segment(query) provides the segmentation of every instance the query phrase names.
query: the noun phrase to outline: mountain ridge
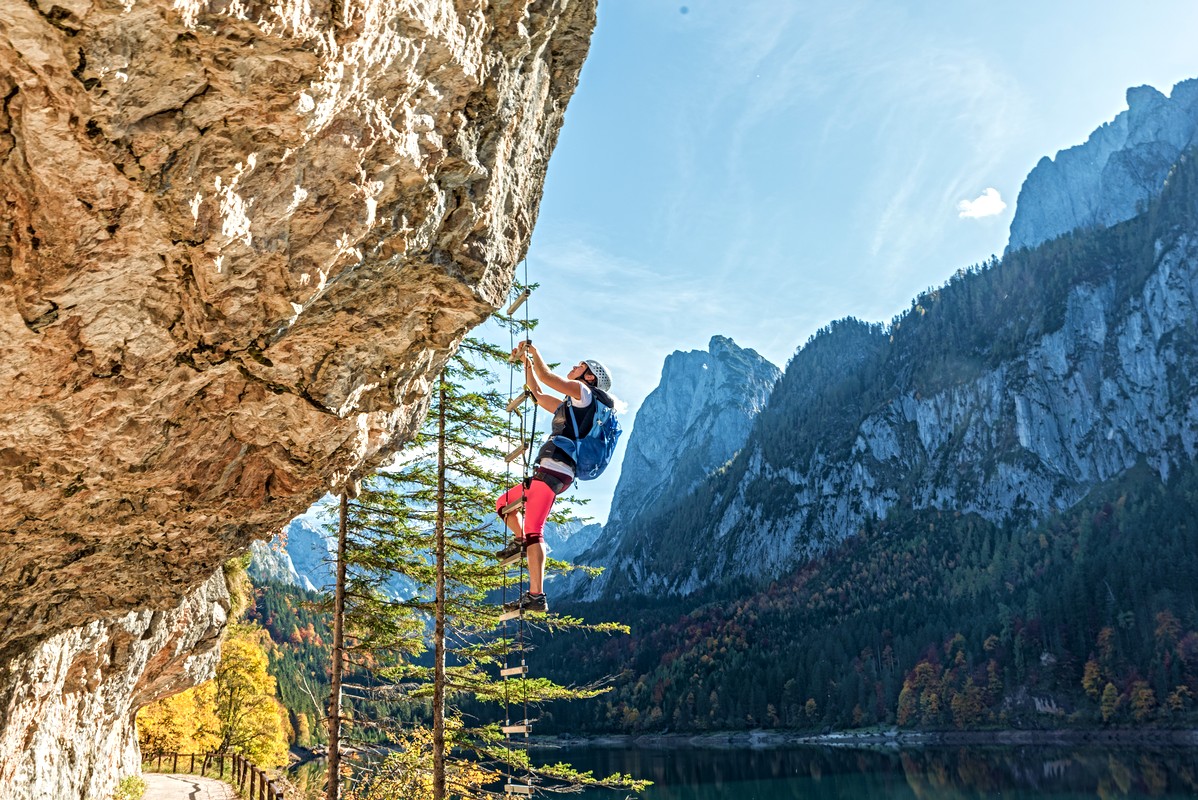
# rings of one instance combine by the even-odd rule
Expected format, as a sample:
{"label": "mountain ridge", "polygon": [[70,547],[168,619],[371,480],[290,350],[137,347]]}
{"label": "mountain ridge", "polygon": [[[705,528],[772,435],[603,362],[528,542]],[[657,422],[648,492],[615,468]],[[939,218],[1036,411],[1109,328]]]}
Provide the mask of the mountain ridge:
{"label": "mountain ridge", "polygon": [[1094,131],[1085,143],[1058,152],[1055,158],[1044,156],[1027,177],[1018,196],[1007,252],[1036,245],[1076,229],[1094,226],[1107,227],[1135,216],[1159,193],[1170,170],[1184,151],[1198,142],[1198,78],[1176,83],[1169,97],[1149,85],[1129,88],[1126,94],[1128,109]]}
{"label": "mountain ridge", "polygon": [[563,587],[568,594],[595,597],[617,576],[623,576],[635,563],[635,553],[640,544],[640,523],[685,500],[690,492],[737,453],[743,445],[755,417],[765,405],[766,398],[782,372],[754,350],[740,347],[728,337],[716,335],[709,342],[708,350],[676,351],[665,358],[659,384],[644,400],[632,430],[613,499],[609,518],[594,546],[576,556],[580,562],[606,568],[598,578],[574,578]]}
{"label": "mountain ridge", "polygon": [[[841,319],[818,332],[792,358],[736,458],[698,490],[691,502],[639,523],[648,537],[625,566],[626,579],[598,584],[605,593],[689,593],[713,581],[769,580],[851,535],[870,517],[884,517],[896,504],[974,512],[994,522],[1037,518],[1078,501],[1090,488],[1146,458],[1161,476],[1195,456],[1198,422],[1191,408],[1195,389],[1179,376],[1194,358],[1193,330],[1198,310],[1193,284],[1198,278],[1192,156],[1179,155],[1144,213],[1105,229],[1082,228],[956,274],[946,285],[921,294],[889,325]],[[1198,90],[1198,82],[1185,82],[1174,95]]]}

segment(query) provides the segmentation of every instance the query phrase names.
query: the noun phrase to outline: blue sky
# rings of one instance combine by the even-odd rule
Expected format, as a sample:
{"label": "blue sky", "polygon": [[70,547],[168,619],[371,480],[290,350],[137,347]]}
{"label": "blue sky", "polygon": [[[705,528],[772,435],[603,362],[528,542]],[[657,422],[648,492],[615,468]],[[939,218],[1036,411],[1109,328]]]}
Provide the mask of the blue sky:
{"label": "blue sky", "polygon": [[[782,366],[816,329],[842,316],[889,321],[922,289],[944,282],[955,270],[1002,252],[1021,182],[1040,158],[1084,141],[1091,131],[1126,108],[1125,89],[1147,83],[1168,94],[1175,82],[1198,75],[1198,3],[1186,2],[819,2],[792,0],[600,0],[598,27],[549,170],[528,264],[531,279],[542,284],[532,311],[541,321],[537,343],[550,361],[598,357],[615,373],[615,391],[627,404],[626,431],[645,396],[656,386],[664,358],[674,350],[705,349],[712,334],[726,335]],[[582,488],[589,515],[604,521],[619,468]],[[959,203],[980,198],[991,187],[1007,206],[997,214],[962,218]]]}

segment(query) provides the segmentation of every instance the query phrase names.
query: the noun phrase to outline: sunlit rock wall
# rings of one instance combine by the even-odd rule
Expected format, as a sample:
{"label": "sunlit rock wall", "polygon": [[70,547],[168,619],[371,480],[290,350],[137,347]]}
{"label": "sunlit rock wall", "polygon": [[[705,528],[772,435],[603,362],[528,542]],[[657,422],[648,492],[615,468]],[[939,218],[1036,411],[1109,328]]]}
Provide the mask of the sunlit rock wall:
{"label": "sunlit rock wall", "polygon": [[133,716],[142,705],[211,677],[219,658],[219,638],[230,606],[223,575],[219,571],[170,611],[136,611],[111,620],[93,622],[49,638],[31,653],[14,658],[6,664],[0,706],[10,714],[0,732],[0,744],[7,756],[0,764],[0,798],[110,798],[114,776],[136,774],[141,767]]}
{"label": "sunlit rock wall", "polygon": [[[324,492],[385,458],[420,420],[430,379],[465,333],[502,301],[535,222],[545,170],[590,41],[596,0],[312,0],[122,0],[0,0],[0,601],[0,665],[39,658],[39,642],[141,609],[174,609],[231,555],[272,534]],[[0,775],[21,775],[16,747],[47,740],[22,734],[21,671],[0,671]],[[74,769],[108,769],[84,758]]]}

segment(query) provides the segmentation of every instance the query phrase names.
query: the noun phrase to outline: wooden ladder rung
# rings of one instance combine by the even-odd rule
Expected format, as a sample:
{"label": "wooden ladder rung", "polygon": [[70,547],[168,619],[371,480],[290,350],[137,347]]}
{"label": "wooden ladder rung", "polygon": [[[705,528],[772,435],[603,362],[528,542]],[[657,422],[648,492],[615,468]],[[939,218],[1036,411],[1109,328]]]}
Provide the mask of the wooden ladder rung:
{"label": "wooden ladder rung", "polygon": [[524,506],[524,501],[523,496],[506,505],[500,510],[499,515],[502,519],[512,513],[521,512]]}
{"label": "wooden ladder rung", "polygon": [[531,289],[525,288],[509,306],[504,314],[510,316],[515,313],[531,295]]}
{"label": "wooden ladder rung", "polygon": [[518,458],[525,453],[527,449],[527,444],[522,443],[504,457],[505,462],[510,463]]}
{"label": "wooden ladder rung", "polygon": [[519,610],[508,611],[501,614],[498,621],[502,622],[521,617],[524,611],[517,609]]}
{"label": "wooden ladder rung", "polygon": [[531,726],[526,723],[521,723],[521,724],[502,726],[501,730],[503,734],[523,734],[528,735],[531,731]]}
{"label": "wooden ladder rung", "polygon": [[503,669],[499,672],[501,677],[507,677],[519,675],[527,675],[528,671],[527,665],[523,665],[521,666]]}
{"label": "wooden ladder rung", "polygon": [[522,550],[504,559],[500,560],[499,565],[502,568],[508,567],[514,564],[521,563],[525,557],[525,552]]}
{"label": "wooden ladder rung", "polygon": [[534,791],[534,787],[530,785],[510,784],[506,784],[504,788],[505,793],[511,795],[532,796]]}
{"label": "wooden ladder rung", "polygon": [[516,412],[522,405],[526,399],[532,395],[526,387],[522,392],[513,397],[513,398],[506,407],[507,412],[510,413]]}

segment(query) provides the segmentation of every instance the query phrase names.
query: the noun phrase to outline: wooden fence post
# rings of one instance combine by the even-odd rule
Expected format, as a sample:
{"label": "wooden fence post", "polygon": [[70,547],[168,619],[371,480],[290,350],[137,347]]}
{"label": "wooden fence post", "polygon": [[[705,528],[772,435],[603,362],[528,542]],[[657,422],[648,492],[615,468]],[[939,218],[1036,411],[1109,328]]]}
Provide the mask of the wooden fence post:
{"label": "wooden fence post", "polygon": [[178,753],[173,753],[173,759],[172,772],[177,773],[178,771]]}
{"label": "wooden fence post", "polygon": [[194,773],[195,754],[194,753],[190,755],[190,764],[189,773]]}

